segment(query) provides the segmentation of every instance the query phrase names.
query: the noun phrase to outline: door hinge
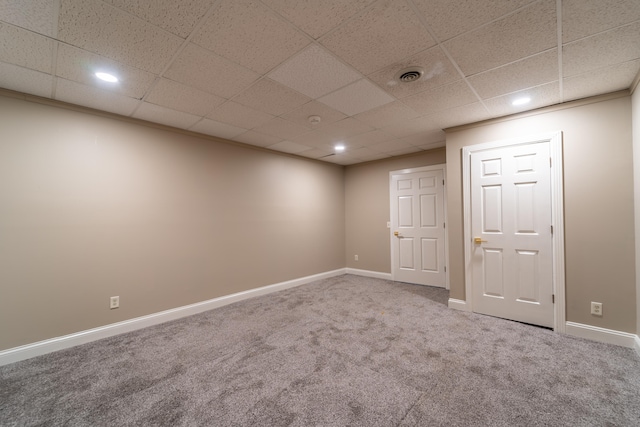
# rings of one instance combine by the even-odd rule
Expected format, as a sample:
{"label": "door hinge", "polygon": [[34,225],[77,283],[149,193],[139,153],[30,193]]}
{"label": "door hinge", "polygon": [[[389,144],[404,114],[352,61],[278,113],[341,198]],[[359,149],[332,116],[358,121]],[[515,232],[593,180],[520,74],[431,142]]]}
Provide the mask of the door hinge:
{"label": "door hinge", "polygon": [[445,180],[442,181],[443,185],[445,185]]}
{"label": "door hinge", "polygon": [[552,236],[554,232],[553,228],[553,225],[552,226],[551,224],[550,229]]}
{"label": "door hinge", "polygon": [[446,223],[443,223],[443,228],[446,228]]}
{"label": "door hinge", "polygon": [[445,273],[447,270],[445,265],[444,270]]}
{"label": "door hinge", "polygon": [[555,304],[555,296],[556,295],[552,294],[552,303]]}
{"label": "door hinge", "polygon": [[549,160],[549,164],[551,168],[552,166],[552,159],[550,156]]}

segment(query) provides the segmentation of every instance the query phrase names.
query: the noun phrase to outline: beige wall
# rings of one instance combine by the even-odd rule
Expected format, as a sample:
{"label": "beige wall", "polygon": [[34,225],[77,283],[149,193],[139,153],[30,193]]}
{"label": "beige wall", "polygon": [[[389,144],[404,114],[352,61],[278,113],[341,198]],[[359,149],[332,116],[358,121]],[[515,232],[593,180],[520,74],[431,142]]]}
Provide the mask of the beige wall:
{"label": "beige wall", "polygon": [[[348,166],[345,173],[346,221],[346,266],[352,268],[387,273],[391,273],[390,246],[390,231],[386,225],[390,218],[389,173],[391,171],[445,163],[445,148],[423,152],[417,155]],[[359,261],[354,261],[354,255],[358,255]]]}
{"label": "beige wall", "polygon": [[[344,167],[289,157],[104,117],[0,96],[0,350],[262,286],[344,267]],[[109,296],[120,295],[121,309],[108,310]]]}
{"label": "beige wall", "polygon": [[[448,208],[451,297],[464,300],[464,265],[462,223],[461,150],[464,146],[525,135],[559,130],[563,131],[564,170],[566,301],[567,320],[625,332],[636,332],[633,173],[631,128],[631,99],[628,95],[614,94],[595,102],[564,109],[552,109],[519,117],[451,131],[447,133]],[[590,315],[590,301],[602,301],[604,315],[600,317]]]}
{"label": "beige wall", "polygon": [[[634,191],[635,213],[635,245],[636,253],[636,272],[640,272],[640,91],[637,86],[632,96],[632,126],[634,174]],[[636,334],[640,334],[640,274],[636,274]]]}

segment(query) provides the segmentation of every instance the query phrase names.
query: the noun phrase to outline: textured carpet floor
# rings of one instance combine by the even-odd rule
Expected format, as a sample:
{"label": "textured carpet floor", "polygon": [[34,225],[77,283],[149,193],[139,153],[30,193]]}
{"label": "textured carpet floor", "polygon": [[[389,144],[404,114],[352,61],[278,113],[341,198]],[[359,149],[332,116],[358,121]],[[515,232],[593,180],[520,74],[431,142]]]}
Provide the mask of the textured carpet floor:
{"label": "textured carpet floor", "polygon": [[0,426],[117,426],[121,425],[214,426],[640,426],[640,359],[632,350],[559,335],[551,331],[509,321],[448,309],[446,290],[345,275],[242,302],[183,319],[20,362],[0,368]]}

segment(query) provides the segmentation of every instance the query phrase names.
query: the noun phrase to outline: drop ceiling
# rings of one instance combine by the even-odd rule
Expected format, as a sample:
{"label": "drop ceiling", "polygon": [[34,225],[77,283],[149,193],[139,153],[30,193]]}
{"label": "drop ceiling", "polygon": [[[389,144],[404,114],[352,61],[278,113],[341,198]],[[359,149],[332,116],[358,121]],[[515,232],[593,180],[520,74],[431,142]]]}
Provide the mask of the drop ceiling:
{"label": "drop ceiling", "polygon": [[[380,159],[444,146],[444,128],[473,122],[633,87],[640,69],[640,0],[376,0],[0,0],[0,87],[262,147],[344,165]],[[412,83],[401,83],[394,79],[399,70],[413,66],[423,67],[424,77]],[[119,83],[100,82],[94,75],[103,70],[119,77]],[[532,98],[529,104],[514,107],[511,101],[524,96]],[[337,143],[346,145],[343,154],[333,151]],[[308,116],[321,116],[321,123],[311,124]]]}

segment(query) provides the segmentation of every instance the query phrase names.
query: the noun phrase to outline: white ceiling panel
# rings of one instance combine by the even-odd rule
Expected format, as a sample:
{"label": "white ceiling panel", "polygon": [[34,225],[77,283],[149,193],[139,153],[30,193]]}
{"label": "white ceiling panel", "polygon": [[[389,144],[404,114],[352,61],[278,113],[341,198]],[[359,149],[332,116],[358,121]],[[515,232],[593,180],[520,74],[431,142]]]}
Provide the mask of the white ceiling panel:
{"label": "white ceiling panel", "polygon": [[46,37],[24,29],[0,22],[0,61],[13,64],[22,67],[51,74],[54,42],[50,39]]}
{"label": "white ceiling panel", "polygon": [[193,86],[199,89],[225,98],[230,98],[249,86],[259,78],[258,74],[239,65],[233,63],[207,50],[193,44],[188,44],[164,74],[164,76],[187,85]]}
{"label": "white ceiling panel", "polygon": [[483,0],[413,0],[417,7],[424,15],[439,41],[445,41],[455,36],[471,30],[513,12],[535,0],[493,0],[489,1]]}
{"label": "white ceiling panel", "polygon": [[340,61],[323,48],[313,43],[303,51],[279,66],[269,74],[270,78],[315,99],[334,91],[363,77],[362,75]]}
{"label": "white ceiling panel", "polygon": [[234,97],[234,101],[243,105],[277,116],[290,111],[310,101],[310,98],[299,93],[270,79],[265,78],[259,81],[246,90]]}
{"label": "white ceiling panel", "polygon": [[557,46],[556,0],[542,0],[490,24],[445,42],[445,46],[466,76],[476,74],[552,48]]}
{"label": "white ceiling panel", "polygon": [[167,79],[159,79],[145,98],[145,101],[179,111],[199,116],[205,116],[225,101],[225,99],[177,82]]}
{"label": "white ceiling panel", "polygon": [[55,37],[57,33],[58,1],[26,0],[2,0],[0,3],[0,21],[13,24],[36,33],[51,37]]}
{"label": "white ceiling panel", "polygon": [[11,64],[0,62],[0,87],[11,90],[44,97],[51,97],[53,85],[53,77],[48,74],[24,68]]}
{"label": "white ceiling panel", "polygon": [[124,96],[109,90],[104,90],[94,87],[81,84],[76,82],[58,78],[56,81],[56,88],[55,99],[66,102],[108,112],[125,116],[130,116],[141,101],[130,97]]}
{"label": "white ceiling panel", "polygon": [[563,49],[563,70],[564,76],[571,76],[585,72],[595,70],[607,66],[640,58],[640,21],[567,44]]}
{"label": "white ceiling panel", "polygon": [[201,119],[197,116],[172,110],[161,106],[145,102],[143,102],[138,108],[132,116],[136,118],[152,122],[166,125],[184,129],[188,129]]}
{"label": "white ceiling panel", "polygon": [[562,0],[562,29],[563,41],[566,43],[636,21],[640,19],[640,1],[636,0]]}
{"label": "white ceiling panel", "polygon": [[223,123],[204,118],[188,129],[192,131],[222,138],[231,139],[247,132],[247,130]]}
{"label": "white ceiling panel", "polygon": [[514,62],[504,66],[469,77],[469,81],[481,98],[489,98],[531,87],[558,80],[559,76],[558,63],[558,53],[557,49],[553,49],[519,61]]}
{"label": "white ceiling panel", "polygon": [[[59,44],[57,51],[57,61],[56,75],[63,78],[123,95],[141,99],[150,88],[154,80],[154,75],[148,72],[122,64],[104,57],[64,44]],[[107,72],[119,78],[117,83],[104,82],[95,76],[95,72]]]}
{"label": "white ceiling panel", "polygon": [[304,152],[313,148],[299,144],[289,141],[283,141],[276,144],[266,147],[269,149],[289,153],[294,154]]}
{"label": "white ceiling panel", "polygon": [[352,0],[348,1],[342,0],[263,0],[264,3],[312,37],[316,39],[347,20],[352,16],[376,0]]}
{"label": "white ceiling panel", "polygon": [[[339,164],[349,164],[443,146],[443,129],[622,89],[630,89],[640,70],[640,3],[636,0],[103,0],[0,0],[0,88],[8,89],[129,116],[262,147],[277,146],[290,151],[300,146],[311,147],[299,155]],[[423,76],[412,82],[398,82],[397,77],[407,67],[422,67]],[[109,84],[96,80],[95,71],[109,71],[119,77],[119,83]],[[347,144],[346,153],[326,157],[338,141]],[[526,94],[532,98],[528,105],[512,106],[512,98]],[[308,116],[320,116],[320,122],[312,125]]]}
{"label": "white ceiling panel", "polygon": [[393,101],[394,98],[366,79],[363,79],[318,99],[320,102],[324,103],[337,110],[351,116],[375,108]]}
{"label": "white ceiling panel", "polygon": [[260,73],[266,73],[285,60],[305,47],[310,41],[305,35],[286,22],[275,15],[263,4],[256,0],[222,0],[211,16],[194,36],[192,41],[197,44],[241,65]]}
{"label": "white ceiling panel", "polygon": [[435,45],[435,42],[422,24],[419,18],[404,0],[384,0],[378,2],[321,40],[323,45],[364,74],[369,74],[401,59]]}
{"label": "white ceiling panel", "polygon": [[58,35],[59,39],[67,43],[143,70],[155,73],[161,72],[169,62],[183,42],[182,39],[125,12],[98,0],[60,0],[59,25]]}
{"label": "white ceiling panel", "polygon": [[137,17],[145,21],[157,26],[182,38],[186,38],[192,31],[196,25],[205,15],[211,6],[211,0],[155,0],[151,1],[145,0],[104,0],[104,1]]}

